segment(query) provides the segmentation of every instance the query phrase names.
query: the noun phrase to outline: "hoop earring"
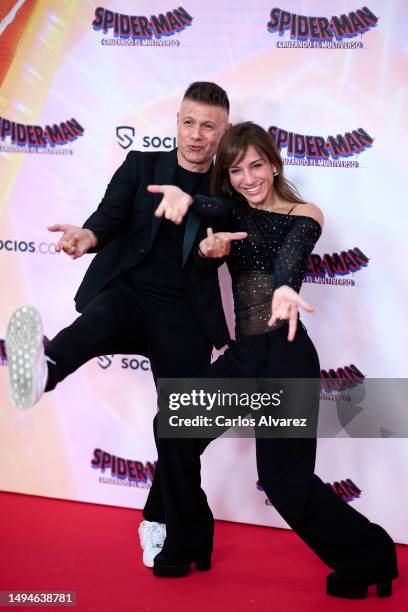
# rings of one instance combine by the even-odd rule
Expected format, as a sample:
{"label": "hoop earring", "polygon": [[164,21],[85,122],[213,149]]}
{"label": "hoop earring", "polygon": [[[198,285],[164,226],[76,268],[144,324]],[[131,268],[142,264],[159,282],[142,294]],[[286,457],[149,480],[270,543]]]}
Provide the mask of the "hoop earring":
{"label": "hoop earring", "polygon": [[274,173],[273,171],[273,176],[275,176],[275,177],[280,173],[275,169]]}

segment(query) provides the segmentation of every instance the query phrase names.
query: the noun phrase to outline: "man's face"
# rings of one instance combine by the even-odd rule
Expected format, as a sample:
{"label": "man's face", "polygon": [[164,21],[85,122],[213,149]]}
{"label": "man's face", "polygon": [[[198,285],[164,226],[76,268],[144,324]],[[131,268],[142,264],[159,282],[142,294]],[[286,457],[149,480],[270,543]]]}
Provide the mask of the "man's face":
{"label": "man's face", "polygon": [[178,159],[178,163],[184,168],[191,171],[204,172],[208,169],[217,150],[221,138],[230,125],[228,122],[228,114],[225,108],[217,106],[213,106],[186,99],[182,103],[177,118]]}

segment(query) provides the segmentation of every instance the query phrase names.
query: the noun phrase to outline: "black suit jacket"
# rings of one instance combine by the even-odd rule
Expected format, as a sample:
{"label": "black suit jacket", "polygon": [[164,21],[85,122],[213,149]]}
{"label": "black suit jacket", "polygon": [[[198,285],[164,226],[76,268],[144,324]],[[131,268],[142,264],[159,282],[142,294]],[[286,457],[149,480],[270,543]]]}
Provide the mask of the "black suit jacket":
{"label": "black suit jacket", "polygon": [[[139,263],[153,247],[156,234],[161,221],[153,215],[161,199],[161,194],[150,194],[145,187],[150,184],[173,184],[177,167],[177,148],[169,152],[130,152],[123,163],[113,176],[98,208],[88,219],[82,227],[92,230],[98,239],[97,254],[90,265],[75,297],[77,311],[81,312],[108,283],[122,273]],[[183,247],[183,268],[187,286],[192,305],[206,333],[214,345],[219,348],[227,343],[229,336],[222,305],[218,281],[217,268],[213,260],[199,261],[195,253],[197,243],[204,236],[205,228],[198,217],[189,211],[185,229]],[[209,184],[205,184],[200,187],[201,193],[208,193]]]}

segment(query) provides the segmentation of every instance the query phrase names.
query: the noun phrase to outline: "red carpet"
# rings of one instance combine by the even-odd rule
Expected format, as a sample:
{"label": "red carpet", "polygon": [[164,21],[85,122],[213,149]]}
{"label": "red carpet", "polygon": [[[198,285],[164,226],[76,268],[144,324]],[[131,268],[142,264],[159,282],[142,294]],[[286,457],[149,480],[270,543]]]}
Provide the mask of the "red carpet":
{"label": "red carpet", "polygon": [[[142,565],[137,530],[141,515],[140,511],[0,492],[0,590],[51,591],[75,591],[77,599],[75,610],[87,612],[185,612],[239,612],[256,611],[297,612],[350,610],[396,612],[408,609],[408,546],[398,546],[401,578],[394,583],[394,597],[380,600],[372,592],[366,600],[353,601],[327,597],[324,593],[326,568],[292,532],[284,530],[222,522],[217,522],[213,568],[210,572],[200,573],[195,571],[187,577],[178,579],[155,578],[150,571]],[[24,606],[18,610],[38,609]]]}

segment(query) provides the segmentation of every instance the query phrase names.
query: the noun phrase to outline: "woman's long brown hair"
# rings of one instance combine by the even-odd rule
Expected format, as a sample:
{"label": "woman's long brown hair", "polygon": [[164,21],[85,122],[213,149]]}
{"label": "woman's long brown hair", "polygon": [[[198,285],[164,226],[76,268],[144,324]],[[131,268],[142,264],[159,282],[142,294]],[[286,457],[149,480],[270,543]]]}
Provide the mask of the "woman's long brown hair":
{"label": "woman's long brown hair", "polygon": [[278,173],[274,178],[273,188],[281,198],[292,203],[305,204],[297,190],[284,176],[282,157],[271,136],[260,126],[252,122],[243,122],[233,126],[225,133],[220,142],[211,179],[211,194],[217,196],[238,198],[247,201],[232,187],[229,177],[229,168],[240,161],[244,157],[249,146],[253,146],[261,156],[274,165]]}

